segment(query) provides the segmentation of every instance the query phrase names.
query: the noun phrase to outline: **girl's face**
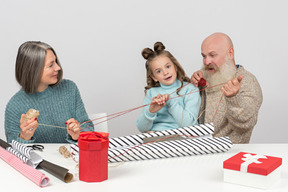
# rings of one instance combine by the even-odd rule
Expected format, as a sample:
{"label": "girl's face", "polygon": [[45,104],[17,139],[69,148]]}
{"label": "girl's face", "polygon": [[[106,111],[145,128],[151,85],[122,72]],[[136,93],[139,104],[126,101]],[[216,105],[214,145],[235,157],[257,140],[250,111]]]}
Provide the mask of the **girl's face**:
{"label": "girl's face", "polygon": [[58,79],[58,71],[62,69],[60,67],[56,62],[56,57],[53,52],[52,50],[47,50],[44,67],[43,72],[40,83],[37,90],[39,92],[41,92],[48,88],[49,85],[57,83]]}
{"label": "girl's face", "polygon": [[175,66],[173,62],[167,56],[161,55],[153,59],[150,66],[152,71],[152,77],[155,82],[159,81],[162,84],[166,85],[170,85],[174,83],[174,82],[177,78],[177,71]]}

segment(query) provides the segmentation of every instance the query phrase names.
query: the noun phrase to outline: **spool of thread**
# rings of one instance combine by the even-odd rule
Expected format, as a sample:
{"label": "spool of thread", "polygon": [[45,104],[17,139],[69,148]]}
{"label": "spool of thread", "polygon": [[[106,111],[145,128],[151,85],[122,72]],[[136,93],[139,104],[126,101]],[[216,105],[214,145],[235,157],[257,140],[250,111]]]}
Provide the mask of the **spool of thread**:
{"label": "spool of thread", "polygon": [[65,157],[65,158],[69,158],[71,155],[71,154],[65,146],[60,146],[59,149],[59,153]]}
{"label": "spool of thread", "polygon": [[29,109],[25,115],[23,119],[23,122],[25,122],[32,119],[38,118],[39,114],[39,111],[34,109]]}

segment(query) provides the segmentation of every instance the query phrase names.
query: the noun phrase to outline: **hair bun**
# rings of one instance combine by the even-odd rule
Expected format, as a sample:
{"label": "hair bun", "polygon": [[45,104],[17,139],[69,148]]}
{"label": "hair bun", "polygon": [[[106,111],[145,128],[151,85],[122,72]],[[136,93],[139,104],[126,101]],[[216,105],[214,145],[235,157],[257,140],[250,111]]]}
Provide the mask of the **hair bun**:
{"label": "hair bun", "polygon": [[144,59],[148,60],[147,59],[154,54],[153,50],[149,48],[145,48],[144,50],[143,48],[142,55],[144,58]]}
{"label": "hair bun", "polygon": [[165,50],[165,46],[161,43],[163,42],[156,42],[154,45],[154,51],[158,53],[164,50]]}

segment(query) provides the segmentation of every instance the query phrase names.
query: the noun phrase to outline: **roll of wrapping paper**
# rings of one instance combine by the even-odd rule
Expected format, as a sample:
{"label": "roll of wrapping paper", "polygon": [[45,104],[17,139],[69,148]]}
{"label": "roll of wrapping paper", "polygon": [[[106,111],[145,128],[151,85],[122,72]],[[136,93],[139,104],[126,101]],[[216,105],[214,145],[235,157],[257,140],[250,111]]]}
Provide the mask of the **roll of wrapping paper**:
{"label": "roll of wrapping paper", "polygon": [[0,140],[0,146],[5,149],[9,148],[7,147],[13,147],[8,143],[6,142],[1,139]]}
{"label": "roll of wrapping paper", "polygon": [[73,174],[69,173],[68,170],[68,169],[62,167],[54,164],[45,160],[43,160],[38,166],[51,174],[61,180],[67,183],[71,182],[73,179]]}
{"label": "roll of wrapping paper", "polygon": [[13,154],[1,147],[0,148],[0,158],[10,165],[19,172],[26,177],[36,184],[41,187],[43,187],[47,186],[49,182],[49,178],[45,176],[46,175],[42,173],[36,169],[24,163],[23,161]]}
{"label": "roll of wrapping paper", "polygon": [[[66,183],[68,183],[72,181],[73,179],[73,174],[69,173],[67,169],[57,165],[45,160],[44,160],[37,166],[39,167],[46,171],[52,175],[65,182]],[[6,149],[7,147],[11,147],[11,145],[10,144],[6,142],[1,139],[0,140],[0,146]]]}

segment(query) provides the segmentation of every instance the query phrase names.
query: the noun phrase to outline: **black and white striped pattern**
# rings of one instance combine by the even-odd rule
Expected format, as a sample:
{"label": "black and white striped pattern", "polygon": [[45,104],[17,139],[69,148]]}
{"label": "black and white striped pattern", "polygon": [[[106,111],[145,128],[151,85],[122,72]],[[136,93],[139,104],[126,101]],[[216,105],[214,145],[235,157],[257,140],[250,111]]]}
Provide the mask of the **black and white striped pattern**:
{"label": "black and white striped pattern", "polygon": [[23,160],[23,162],[34,168],[36,168],[41,161],[43,160],[42,157],[37,154],[32,150],[34,149],[29,148],[26,146],[14,140],[12,140],[11,147],[8,148],[10,149],[6,149],[9,151],[17,157],[22,160]]}
{"label": "black and white striped pattern", "polygon": [[28,159],[32,158],[30,156],[30,154],[32,150],[32,149],[27,147],[20,143],[14,140],[13,139],[11,144],[13,149],[17,151],[28,158]]}
{"label": "black and white striped pattern", "polygon": [[[211,137],[201,138],[201,136],[210,135],[214,133],[214,129],[213,124],[202,124],[195,126],[181,128],[150,133],[139,134],[135,135],[113,138],[109,139],[108,160],[111,163],[125,161],[132,161],[165,158],[186,156],[207,154],[214,153],[218,153],[228,151],[232,147],[232,143],[228,137],[221,137],[215,138]],[[182,140],[178,140],[149,143],[144,144],[142,139],[149,137],[166,136],[170,136],[175,135],[187,136],[187,139]],[[71,144],[71,153],[74,154],[74,158],[78,159],[78,144]],[[197,137],[199,138],[192,138],[189,136]]]}
{"label": "black and white striped pattern", "polygon": [[108,152],[108,161],[111,163],[125,161],[134,161],[152,159],[176,157],[186,156],[207,154],[214,153],[218,153],[228,151],[232,147],[232,143],[228,137],[220,137],[216,138],[205,138],[191,139],[168,141],[153,143],[145,144],[134,147],[118,148],[110,148]]}
{"label": "black and white striped pattern", "polygon": [[79,149],[78,144],[70,144],[70,150],[69,150],[71,154],[71,155],[75,162],[79,162]]}
{"label": "black and white striped pattern", "polygon": [[26,164],[29,159],[25,156],[21,154],[21,153],[16,150],[12,149],[14,148],[8,147],[7,150],[8,151],[15,155],[16,156],[24,162],[25,162]]}
{"label": "black and white striped pattern", "polygon": [[166,136],[177,135],[191,137],[196,137],[213,134],[214,132],[214,128],[212,123],[208,123],[206,124],[202,124],[194,126],[185,127],[181,128],[167,130],[154,132],[152,133],[146,133],[134,135],[120,137],[109,139],[109,148],[126,147],[131,146],[135,146],[141,144],[143,144],[143,140],[144,138],[160,136]]}

